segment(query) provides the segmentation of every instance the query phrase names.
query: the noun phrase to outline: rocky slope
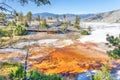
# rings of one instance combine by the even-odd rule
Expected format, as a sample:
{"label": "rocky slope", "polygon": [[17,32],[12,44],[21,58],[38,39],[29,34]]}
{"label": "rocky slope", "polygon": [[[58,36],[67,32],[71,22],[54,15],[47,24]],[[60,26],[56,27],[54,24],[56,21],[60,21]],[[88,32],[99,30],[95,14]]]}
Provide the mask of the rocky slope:
{"label": "rocky slope", "polygon": [[83,19],[83,21],[88,22],[102,22],[115,23],[119,23],[120,21],[120,9],[118,10],[116,10],[108,12],[100,13],[93,16],[91,16],[87,18]]}

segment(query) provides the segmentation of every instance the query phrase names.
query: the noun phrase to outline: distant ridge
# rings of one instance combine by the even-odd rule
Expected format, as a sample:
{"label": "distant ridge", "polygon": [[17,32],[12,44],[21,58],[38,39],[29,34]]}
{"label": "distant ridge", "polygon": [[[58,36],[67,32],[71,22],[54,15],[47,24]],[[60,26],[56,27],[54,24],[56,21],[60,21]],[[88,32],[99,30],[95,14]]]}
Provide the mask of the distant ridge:
{"label": "distant ridge", "polygon": [[56,16],[57,15],[58,15],[60,19],[61,17],[62,19],[63,15],[66,15],[66,18],[76,18],[74,17],[79,16],[81,18],[86,18],[92,16],[94,16],[94,14],[79,14],[81,15],[77,14],[78,15],[74,14],[57,14],[52,13],[45,12],[43,13],[37,13],[33,14],[33,17],[37,17],[39,14],[42,18],[46,18],[51,17],[55,18]]}
{"label": "distant ridge", "polygon": [[90,16],[84,19],[83,20],[83,21],[88,22],[101,22],[114,23],[120,23],[120,9],[116,10],[115,10],[107,12],[100,13],[93,15],[95,16]]}
{"label": "distant ridge", "polygon": [[72,20],[77,16],[79,16],[81,19],[81,21],[88,22],[101,22],[114,23],[120,23],[120,9],[116,10],[100,13],[96,14],[61,14],[47,13],[49,12],[39,13],[33,14],[33,17],[37,17],[39,14],[42,18],[46,18],[51,17],[55,18],[57,14],[59,16],[59,18],[63,18],[63,15],[66,15],[66,18],[70,20]]}

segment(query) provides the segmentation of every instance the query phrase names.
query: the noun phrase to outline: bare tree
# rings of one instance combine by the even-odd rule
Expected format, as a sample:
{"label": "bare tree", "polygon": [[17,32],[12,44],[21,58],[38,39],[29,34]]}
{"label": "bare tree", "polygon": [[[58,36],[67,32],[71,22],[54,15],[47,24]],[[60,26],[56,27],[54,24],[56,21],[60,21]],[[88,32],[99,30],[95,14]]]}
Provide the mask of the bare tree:
{"label": "bare tree", "polygon": [[29,52],[30,44],[30,40],[27,41],[29,41],[28,44],[27,51],[25,56],[24,69],[24,80],[27,80],[27,72],[28,60]]}

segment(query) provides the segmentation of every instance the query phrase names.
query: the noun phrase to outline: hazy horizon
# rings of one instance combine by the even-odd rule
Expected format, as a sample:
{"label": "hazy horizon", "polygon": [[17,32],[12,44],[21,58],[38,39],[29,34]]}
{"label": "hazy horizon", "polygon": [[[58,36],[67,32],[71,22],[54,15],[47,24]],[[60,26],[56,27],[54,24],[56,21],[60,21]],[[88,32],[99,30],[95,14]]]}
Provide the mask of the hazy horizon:
{"label": "hazy horizon", "polygon": [[[64,14],[73,14],[77,15],[86,14],[95,14],[107,12],[113,11],[115,10],[111,10],[107,11],[98,12],[94,13],[96,12],[88,13],[82,13],[78,14],[74,13],[58,13],[46,12],[38,12],[41,13],[48,13],[61,15]],[[120,10],[120,9],[114,9],[116,10]],[[33,14],[37,14],[39,13],[35,13]]]}

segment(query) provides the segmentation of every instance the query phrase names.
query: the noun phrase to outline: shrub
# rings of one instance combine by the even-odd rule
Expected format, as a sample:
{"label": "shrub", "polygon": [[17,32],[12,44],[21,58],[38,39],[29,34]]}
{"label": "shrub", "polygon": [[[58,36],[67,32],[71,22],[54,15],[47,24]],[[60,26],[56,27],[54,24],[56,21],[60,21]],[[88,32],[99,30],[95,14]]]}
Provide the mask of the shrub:
{"label": "shrub", "polygon": [[45,18],[43,21],[42,19],[42,21],[39,25],[40,28],[48,28],[48,26]]}
{"label": "shrub", "polygon": [[19,64],[20,63],[11,63],[11,61],[9,62],[1,62],[0,65],[0,74],[1,72],[0,76],[0,80],[10,80],[8,76],[10,74],[11,70],[13,70],[17,68]]}
{"label": "shrub", "polygon": [[17,69],[11,71],[10,75],[9,73],[9,78],[10,80],[14,80],[19,79],[17,80],[22,80],[24,76],[24,67],[21,65],[20,64],[17,68]]}
{"label": "shrub", "polygon": [[29,24],[25,21],[24,21],[19,24],[25,27],[29,27]]}
{"label": "shrub", "polygon": [[13,31],[14,35],[17,36],[26,35],[27,33],[27,32],[26,28],[19,25],[18,26],[17,25]]}
{"label": "shrub", "polygon": [[7,37],[11,36],[12,32],[12,30],[9,30],[5,28],[1,29],[0,30],[0,36],[3,37]]}
{"label": "shrub", "polygon": [[66,27],[63,26],[61,29],[62,32],[65,32],[66,28]]}
{"label": "shrub", "polygon": [[82,30],[80,33],[83,35],[89,35],[89,32],[86,30]]}
{"label": "shrub", "polygon": [[2,30],[4,29],[0,29],[0,36],[5,36],[5,31]]}
{"label": "shrub", "polygon": [[119,37],[116,37],[107,35],[107,38],[106,38],[109,43],[109,46],[114,47],[114,49],[107,51],[108,56],[114,59],[120,59],[120,34]]}
{"label": "shrub", "polygon": [[15,21],[11,21],[13,22],[8,22],[8,24],[6,24],[10,27],[12,27],[16,26],[16,25]]}
{"label": "shrub", "polygon": [[92,76],[91,80],[114,80],[110,73],[109,67],[108,64],[103,66],[102,66],[101,70],[94,75]]}
{"label": "shrub", "polygon": [[107,51],[108,56],[110,56],[112,58],[116,59],[120,59],[120,48],[116,48],[113,50]]}
{"label": "shrub", "polygon": [[[49,75],[43,74],[45,73],[41,73],[36,69],[34,70],[27,71],[27,79],[32,80],[64,80],[64,78],[63,78],[59,75],[55,74]],[[17,69],[11,72],[9,76],[10,80],[24,80],[24,68],[21,64]]]}
{"label": "shrub", "polygon": [[29,71],[27,75],[29,76],[29,79],[34,80],[64,80],[64,78],[63,78],[59,75],[55,74],[49,75],[47,75],[43,73],[38,72],[37,68],[36,70]]}
{"label": "shrub", "polygon": [[26,21],[24,24],[25,27],[29,27],[28,23]]}
{"label": "shrub", "polygon": [[[3,37],[10,37],[14,34],[16,36],[26,35],[27,33],[27,32],[26,28],[19,25],[16,26],[15,22],[13,20],[10,24],[9,22],[9,27],[8,28],[4,28],[0,29],[0,36]],[[27,24],[24,25],[27,26]],[[12,29],[9,28],[12,27]]]}
{"label": "shrub", "polygon": [[76,28],[79,30],[80,30],[80,26],[73,26]]}

